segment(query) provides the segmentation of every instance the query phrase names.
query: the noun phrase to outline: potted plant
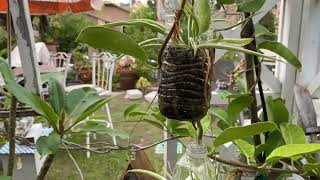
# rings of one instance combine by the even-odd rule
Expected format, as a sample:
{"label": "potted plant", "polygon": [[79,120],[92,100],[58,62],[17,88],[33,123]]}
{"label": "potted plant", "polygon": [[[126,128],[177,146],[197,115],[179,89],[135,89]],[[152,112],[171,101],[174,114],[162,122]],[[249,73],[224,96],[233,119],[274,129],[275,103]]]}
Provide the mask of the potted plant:
{"label": "potted plant", "polygon": [[89,59],[88,54],[87,56],[88,51],[88,47],[84,45],[80,45],[72,51],[72,55],[76,70],[78,72],[78,76],[81,83],[87,83],[91,82],[92,78],[92,66]]}
{"label": "potted plant", "polygon": [[136,80],[137,79],[136,72],[134,66],[134,61],[131,57],[127,56],[125,56],[125,57],[121,59],[117,65],[116,72],[120,74],[120,81],[119,79],[120,85],[120,89],[125,90],[134,89]]}

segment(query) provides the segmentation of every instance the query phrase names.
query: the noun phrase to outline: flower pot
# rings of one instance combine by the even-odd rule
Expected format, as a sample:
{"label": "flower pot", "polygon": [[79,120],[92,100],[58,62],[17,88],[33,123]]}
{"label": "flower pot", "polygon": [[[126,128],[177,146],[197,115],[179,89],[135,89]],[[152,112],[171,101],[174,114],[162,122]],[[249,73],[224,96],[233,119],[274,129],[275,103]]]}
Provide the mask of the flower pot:
{"label": "flower pot", "polygon": [[90,83],[92,79],[92,73],[90,68],[81,68],[80,70],[79,68],[79,72],[78,75],[81,83],[86,84],[86,83]]}
{"label": "flower pot", "polygon": [[159,96],[158,102],[161,113],[168,118],[184,121],[196,121],[202,118],[206,115],[209,106],[207,94],[209,86],[205,86],[206,73],[208,64],[206,54],[204,50],[198,50],[196,56],[193,55],[193,50],[184,48],[170,46],[166,48],[162,57],[161,78],[158,92]]}
{"label": "flower pot", "polygon": [[133,70],[121,70],[120,72],[119,70],[120,76],[120,89],[125,90],[134,89],[135,87],[135,83],[137,79],[136,72]]}

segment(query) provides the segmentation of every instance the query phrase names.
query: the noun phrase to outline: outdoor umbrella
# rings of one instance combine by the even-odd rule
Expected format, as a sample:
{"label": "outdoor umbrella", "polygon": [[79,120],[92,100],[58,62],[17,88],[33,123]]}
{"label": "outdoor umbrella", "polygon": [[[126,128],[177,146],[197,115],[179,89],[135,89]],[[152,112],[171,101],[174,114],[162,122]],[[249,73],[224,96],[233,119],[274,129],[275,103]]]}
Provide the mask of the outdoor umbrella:
{"label": "outdoor umbrella", "polygon": [[[78,13],[88,11],[99,10],[102,5],[103,5],[103,1],[101,0],[30,0],[28,1],[29,5],[29,9],[31,14],[56,14],[65,12],[66,10],[70,10],[74,13]],[[0,12],[5,13],[6,13],[8,9],[8,5],[7,0],[0,0]]]}

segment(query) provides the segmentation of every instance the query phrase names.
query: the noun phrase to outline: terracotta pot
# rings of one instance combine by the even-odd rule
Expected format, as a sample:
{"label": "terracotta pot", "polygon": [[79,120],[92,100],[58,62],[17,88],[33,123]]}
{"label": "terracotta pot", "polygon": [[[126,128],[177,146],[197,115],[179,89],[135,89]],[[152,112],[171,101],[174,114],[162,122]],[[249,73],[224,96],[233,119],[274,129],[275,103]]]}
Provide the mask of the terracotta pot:
{"label": "terracotta pot", "polygon": [[122,90],[126,90],[133,89],[135,88],[135,84],[137,79],[137,76],[135,70],[123,70],[119,72],[120,74],[120,87]]}
{"label": "terracotta pot", "polygon": [[92,78],[92,75],[91,68],[82,68],[79,70],[79,74],[78,75],[81,83],[83,83],[83,84],[91,82]]}

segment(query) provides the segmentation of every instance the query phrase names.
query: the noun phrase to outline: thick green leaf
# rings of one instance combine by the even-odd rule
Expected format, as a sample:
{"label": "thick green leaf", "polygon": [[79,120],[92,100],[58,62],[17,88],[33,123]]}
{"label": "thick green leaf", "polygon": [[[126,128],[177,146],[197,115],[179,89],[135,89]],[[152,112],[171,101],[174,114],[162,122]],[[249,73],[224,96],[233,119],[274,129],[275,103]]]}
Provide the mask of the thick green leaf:
{"label": "thick green leaf", "polygon": [[280,98],[276,99],[273,100],[271,96],[268,96],[266,100],[267,109],[268,117],[268,121],[271,121],[275,123],[279,126],[281,123],[285,123],[289,122],[289,113],[285,105],[285,104],[284,100]]}
{"label": "thick green leaf", "polygon": [[133,112],[135,109],[139,107],[139,104],[135,104],[137,103],[133,104],[126,108],[124,112],[124,118],[128,118],[129,114]]}
{"label": "thick green leaf", "polygon": [[7,62],[1,57],[0,58],[0,72],[3,78],[6,83],[9,81],[13,81],[15,80],[15,76],[14,76],[13,72]]}
{"label": "thick green leaf", "polygon": [[297,125],[293,124],[286,123],[282,123],[280,126],[280,131],[281,129],[282,136],[286,143],[287,144],[305,144],[306,142],[306,136],[302,128]]}
{"label": "thick green leaf", "polygon": [[261,53],[249,50],[239,47],[222,44],[216,43],[207,43],[205,44],[200,44],[196,47],[199,48],[206,48],[210,49],[211,48],[227,50],[239,52],[247,54],[254,55],[259,57],[271,59],[277,61],[279,60],[273,57],[268,56]]}
{"label": "thick green leaf", "polygon": [[167,30],[165,26],[160,23],[156,21],[154,21],[150,19],[131,19],[133,20],[125,21],[115,22],[104,24],[106,25],[102,25],[102,27],[112,28],[118,26],[127,26],[136,25],[140,25],[144,27],[150,28],[152,30],[156,32],[158,32],[165,35],[166,33],[167,35]]}
{"label": "thick green leaf", "polygon": [[226,4],[233,4],[235,0],[219,0],[219,3]]}
{"label": "thick green leaf", "polygon": [[310,154],[315,152],[320,151],[320,144],[289,144],[277,148],[267,157],[266,161],[270,163],[270,162],[274,162],[284,158],[291,158],[296,156]]}
{"label": "thick green leaf", "polygon": [[46,155],[53,154],[54,154],[58,151],[60,143],[61,143],[60,135],[54,133],[47,136],[43,136],[38,139],[36,143],[36,148],[38,152],[42,157]]}
{"label": "thick green leaf", "polygon": [[264,150],[266,156],[268,156],[272,151],[278,147],[283,146],[281,145],[285,145],[285,142],[280,131],[279,130],[275,130],[277,131],[270,132],[265,144],[266,146]]}
{"label": "thick green leaf", "polygon": [[50,79],[55,79],[61,81],[59,80],[63,80],[64,76],[64,73],[62,72],[51,72],[53,73],[48,73],[42,74],[40,75],[41,83],[44,84],[44,83],[49,82]]}
{"label": "thick green leaf", "polygon": [[298,58],[285,46],[282,43],[273,41],[265,41],[261,43],[258,46],[259,49],[266,49],[273,52],[277,54],[283,58],[290,64],[292,65],[299,70],[300,70],[302,66]]}
{"label": "thick green leaf", "polygon": [[166,180],[166,178],[162,176],[151,171],[140,169],[133,169],[126,172],[129,173],[141,173],[149,176],[155,179],[156,180]]}
{"label": "thick green leaf", "polygon": [[121,130],[117,129],[115,129],[107,127],[105,123],[92,121],[89,121],[80,126],[74,131],[77,132],[91,132],[99,134],[103,134],[104,135],[106,134],[110,136],[116,136],[122,139],[128,139],[129,136],[128,133],[125,132]]}
{"label": "thick green leaf", "polygon": [[217,117],[221,120],[225,122],[228,126],[228,127],[232,126],[228,120],[228,116],[227,112],[220,108],[211,108],[209,111],[209,113]]}
{"label": "thick green leaf", "polygon": [[102,99],[98,101],[93,103],[86,109],[85,110],[84,112],[77,117],[76,116],[75,121],[74,123],[71,127],[77,124],[92,114],[98,110],[111,100],[110,98],[106,99]]}
{"label": "thick green leaf", "polygon": [[55,79],[51,79],[49,82],[49,90],[48,88],[49,94],[49,102],[51,106],[54,110],[56,114],[60,115],[61,111],[64,109],[65,99],[65,92],[59,81],[58,81]]}
{"label": "thick green leaf", "polygon": [[239,149],[241,153],[242,153],[247,157],[253,157],[255,153],[255,146],[244,140],[240,139],[236,140],[235,139],[235,143]]}
{"label": "thick green leaf", "polygon": [[199,3],[194,7],[196,7],[195,11],[199,21],[198,20],[199,26],[199,32],[200,34],[205,32],[209,29],[210,21],[211,12],[209,2],[209,0],[199,0],[194,3]]}
{"label": "thick green leaf", "polygon": [[65,104],[66,112],[67,113],[69,118],[74,118],[78,116],[83,113],[86,109],[94,103],[95,103],[101,100],[103,98],[99,96],[99,95],[95,89],[87,87],[83,88],[77,89],[70,91],[72,92],[67,93],[66,100],[66,106]]}
{"label": "thick green leaf", "polygon": [[0,176],[0,180],[10,180],[13,179],[9,176]]}
{"label": "thick green leaf", "polygon": [[96,26],[94,27],[88,27],[82,30],[79,35],[77,39],[77,41],[88,44],[93,47],[101,49],[118,53],[121,53],[133,56],[143,61],[147,61],[147,55],[145,51],[132,39],[127,35],[121,32],[108,28],[100,26]]}
{"label": "thick green leaf", "polygon": [[309,164],[304,164],[302,168],[304,172],[306,172],[316,170],[320,170],[320,162],[316,163],[312,163],[314,164],[307,163]]}
{"label": "thick green leaf", "polygon": [[213,143],[214,146],[217,147],[231,141],[235,141],[236,140],[245,138],[251,136],[257,135],[265,132],[277,130],[277,126],[274,123],[270,122],[259,122],[261,123],[257,123],[246,126],[236,127],[231,127],[226,129],[217,137]]}
{"label": "thick green leaf", "polygon": [[256,38],[260,36],[266,36],[275,37],[278,35],[276,34],[271,32],[264,26],[260,24],[256,24],[255,27],[255,36]]}
{"label": "thick green leaf", "polygon": [[160,129],[164,129],[163,126],[164,128],[164,124],[151,120],[147,119],[144,119],[140,121],[148,123]]}
{"label": "thick green leaf", "polygon": [[230,39],[226,38],[228,39],[223,39],[219,41],[222,42],[233,44],[239,45],[243,46],[248,44],[253,41],[253,38],[249,38],[237,39]]}
{"label": "thick green leaf", "polygon": [[248,107],[252,101],[253,99],[250,94],[243,94],[245,95],[235,98],[237,99],[232,100],[228,107],[227,114],[228,112],[228,120],[231,125],[232,125],[236,122],[238,117],[239,117],[241,111],[242,111]]}
{"label": "thick green leaf", "polygon": [[238,7],[237,10],[239,12],[255,12],[259,11],[265,2],[265,0],[235,0],[236,3]]}
{"label": "thick green leaf", "polygon": [[43,116],[50,122],[53,127],[56,127],[58,120],[58,116],[54,111],[54,110],[47,102],[42,99],[37,95],[32,93],[23,87],[19,85],[14,81],[9,81],[6,86],[6,87],[9,91],[11,93],[16,97],[18,101],[26,104],[30,106],[36,112]]}

